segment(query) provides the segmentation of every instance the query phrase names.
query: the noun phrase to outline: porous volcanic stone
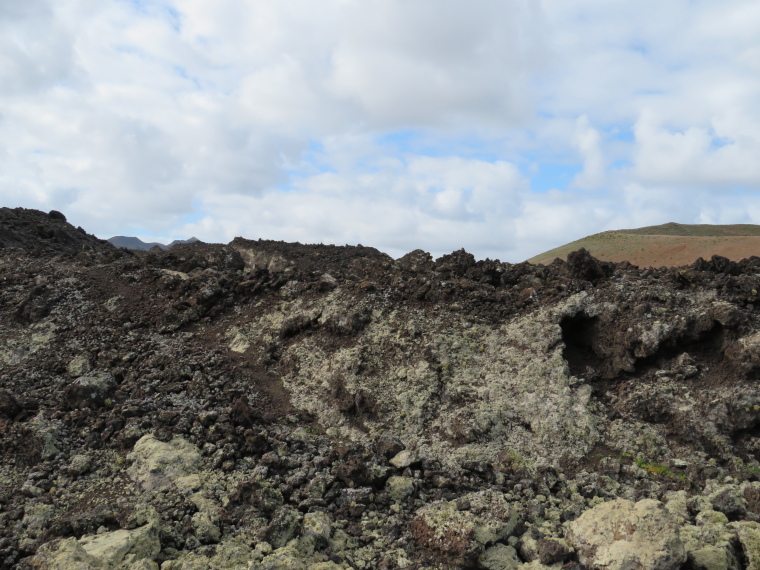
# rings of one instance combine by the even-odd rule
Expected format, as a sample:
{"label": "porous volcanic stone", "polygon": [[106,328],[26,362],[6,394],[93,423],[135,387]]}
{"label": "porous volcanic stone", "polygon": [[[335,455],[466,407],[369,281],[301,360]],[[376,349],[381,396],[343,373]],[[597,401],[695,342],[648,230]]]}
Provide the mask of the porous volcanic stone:
{"label": "porous volcanic stone", "polygon": [[146,491],[159,491],[168,489],[174,486],[173,481],[179,478],[188,476],[198,471],[201,461],[201,454],[196,447],[178,435],[168,442],[159,441],[151,433],[138,440],[128,458],[132,463],[128,470],[129,476]]}
{"label": "porous volcanic stone", "polygon": [[623,498],[601,504],[585,512],[568,527],[567,539],[576,549],[581,563],[594,567],[600,567],[611,570],[626,570],[633,568],[656,570],[676,570],[686,561],[686,552],[679,536],[676,522],[659,501],[647,499],[634,503]]}
{"label": "porous volcanic stone", "polygon": [[[485,551],[486,547],[510,536],[514,531],[518,522],[517,513],[499,492],[491,490],[468,494],[458,501],[437,501],[420,508],[411,526],[412,535],[420,546],[447,554],[466,563],[474,561]],[[460,510],[459,505],[469,505],[469,510]]]}

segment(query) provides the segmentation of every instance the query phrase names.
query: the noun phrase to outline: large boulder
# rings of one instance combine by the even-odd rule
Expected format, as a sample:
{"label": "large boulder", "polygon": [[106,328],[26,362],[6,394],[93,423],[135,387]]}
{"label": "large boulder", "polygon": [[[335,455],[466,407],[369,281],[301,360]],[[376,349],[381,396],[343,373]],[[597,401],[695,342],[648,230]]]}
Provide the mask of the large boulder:
{"label": "large boulder", "polygon": [[59,541],[55,541],[47,543],[41,546],[34,557],[29,562],[29,566],[34,570],[46,570],[50,569],[63,570],[105,570],[107,567],[106,563],[87,553],[74,537]]}
{"label": "large boulder", "polygon": [[107,372],[94,372],[80,377],[75,380],[64,389],[65,398],[70,407],[98,407],[103,406],[114,391],[117,386],[117,384],[113,376]]}
{"label": "large boulder", "polygon": [[391,499],[397,502],[401,502],[414,493],[415,488],[414,479],[407,477],[391,476],[386,483],[386,489]]}
{"label": "large boulder", "polygon": [[289,541],[297,536],[301,523],[301,516],[299,512],[291,507],[286,506],[279,509],[275,514],[265,531],[265,536],[267,540],[273,547],[278,548],[284,547]]}
{"label": "large boulder", "polygon": [[725,485],[718,488],[712,493],[708,497],[715,511],[723,513],[730,520],[741,520],[747,515],[747,503],[741,495],[738,487],[734,485]]}
{"label": "large boulder", "polygon": [[659,501],[647,499],[634,503],[623,498],[601,504],[585,512],[568,527],[567,540],[577,551],[580,562],[591,567],[609,570],[626,570],[634,568],[645,570],[676,570],[686,561],[686,553],[678,531],[678,524]]}
{"label": "large boulder", "polygon": [[197,447],[178,436],[167,442],[162,442],[149,433],[138,440],[128,458],[132,463],[128,470],[130,477],[146,491],[152,491],[156,492],[171,489],[177,479],[189,476],[199,470],[201,462],[201,455]]}
{"label": "large boulder", "polygon": [[326,513],[317,511],[308,513],[304,515],[301,533],[303,542],[308,542],[312,549],[318,549],[327,545],[332,532],[330,516]]}
{"label": "large boulder", "polygon": [[42,546],[30,562],[31,568],[38,569],[77,570],[95,570],[115,568],[124,568],[144,560],[151,561],[157,556],[161,549],[156,525],[152,523],[131,530],[123,529],[105,533],[85,536],[78,540],[75,538],[53,541]]}
{"label": "large boulder", "polygon": [[517,512],[501,493],[491,490],[468,494],[456,501],[435,501],[419,509],[411,525],[411,533],[420,546],[441,553],[460,563],[472,564],[485,552],[486,548],[509,537],[514,531],[518,522]]}
{"label": "large boulder", "polygon": [[740,542],[744,558],[747,564],[747,570],[760,570],[760,524],[752,521],[741,521],[743,522],[733,523],[732,525]]}
{"label": "large boulder", "polygon": [[686,551],[688,560],[688,567],[697,570],[738,570],[742,567],[736,557],[736,543],[738,532],[734,529],[728,527],[728,519],[724,513],[712,510],[703,510],[696,516],[694,525],[685,525],[680,528],[680,535]]}
{"label": "large boulder", "polygon": [[601,262],[592,256],[584,247],[580,249],[569,253],[567,257],[567,262],[571,275],[576,278],[583,279],[594,282],[607,276],[612,273],[612,267],[610,263],[605,262]]}
{"label": "large boulder", "polygon": [[207,511],[199,511],[193,515],[191,521],[196,537],[201,543],[206,544],[219,543],[221,536],[221,532],[218,523],[218,517],[215,513]]}
{"label": "large boulder", "polygon": [[56,457],[60,453],[62,429],[62,423],[58,420],[47,418],[44,411],[37,414],[28,424],[28,426],[35,440],[34,446],[40,450],[40,457],[44,460],[50,460]]}
{"label": "large boulder", "polygon": [[488,549],[478,558],[478,567],[487,570],[518,570],[522,564],[514,548],[503,544],[498,544]]}
{"label": "large boulder", "polygon": [[142,560],[155,558],[161,550],[158,534],[158,528],[153,523],[131,530],[122,529],[101,534],[86,536],[79,540],[79,543],[88,554],[106,563],[111,567],[130,564]]}

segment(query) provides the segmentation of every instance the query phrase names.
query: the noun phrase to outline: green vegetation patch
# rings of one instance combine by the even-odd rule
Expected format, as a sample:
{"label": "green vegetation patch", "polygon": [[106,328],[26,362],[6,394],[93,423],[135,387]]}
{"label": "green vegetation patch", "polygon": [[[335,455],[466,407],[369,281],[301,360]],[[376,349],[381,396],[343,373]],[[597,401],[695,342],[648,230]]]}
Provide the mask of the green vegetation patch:
{"label": "green vegetation patch", "polygon": [[646,471],[651,475],[655,477],[665,477],[685,479],[685,475],[681,473],[674,473],[668,466],[647,461],[646,459],[638,458],[634,460],[635,464]]}

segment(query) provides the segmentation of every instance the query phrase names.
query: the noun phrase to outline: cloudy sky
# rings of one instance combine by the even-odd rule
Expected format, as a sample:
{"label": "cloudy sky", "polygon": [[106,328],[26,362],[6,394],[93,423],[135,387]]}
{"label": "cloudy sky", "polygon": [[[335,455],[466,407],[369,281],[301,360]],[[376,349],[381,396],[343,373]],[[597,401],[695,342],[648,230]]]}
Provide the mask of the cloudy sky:
{"label": "cloudy sky", "polygon": [[663,223],[760,223],[760,2],[753,0],[229,0],[1,0],[0,5],[0,205],[61,210],[74,223],[101,237],[124,234],[150,239],[197,238],[224,243],[237,236],[317,243],[372,245],[395,256],[420,247],[439,255],[463,247],[477,255],[515,262],[571,240],[603,230]]}

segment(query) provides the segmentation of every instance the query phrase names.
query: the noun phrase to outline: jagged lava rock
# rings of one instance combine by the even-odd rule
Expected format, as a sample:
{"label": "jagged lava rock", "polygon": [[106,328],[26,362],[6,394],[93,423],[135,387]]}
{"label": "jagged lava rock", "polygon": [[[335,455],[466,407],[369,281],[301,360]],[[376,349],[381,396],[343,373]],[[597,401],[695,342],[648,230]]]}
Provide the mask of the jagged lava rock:
{"label": "jagged lava rock", "polygon": [[506,501],[501,493],[490,491],[484,491],[467,495],[458,501],[437,501],[419,509],[411,526],[412,535],[420,546],[446,554],[459,563],[472,563],[482,555],[487,547],[505,539],[511,535],[517,526],[518,518],[516,510]]}
{"label": "jagged lava rock", "polygon": [[[182,244],[165,251],[120,251],[67,224],[58,214],[0,209],[0,564],[0,570],[60,559],[85,568],[112,564],[90,550],[155,524],[160,552],[133,562],[131,570],[197,568],[426,568],[579,566],[593,555],[565,537],[571,527],[591,522],[583,513],[619,499],[662,501],[683,545],[687,568],[757,566],[760,559],[760,383],[760,257],[736,262],[716,258],[680,268],[641,269],[625,263],[604,264],[583,252],[545,266],[476,259],[462,249],[437,259],[418,250],[397,260],[366,246],[308,245],[238,238],[230,244]],[[659,520],[656,508],[636,520],[639,543],[649,518]],[[144,502],[161,514],[150,522],[140,513]]]}

